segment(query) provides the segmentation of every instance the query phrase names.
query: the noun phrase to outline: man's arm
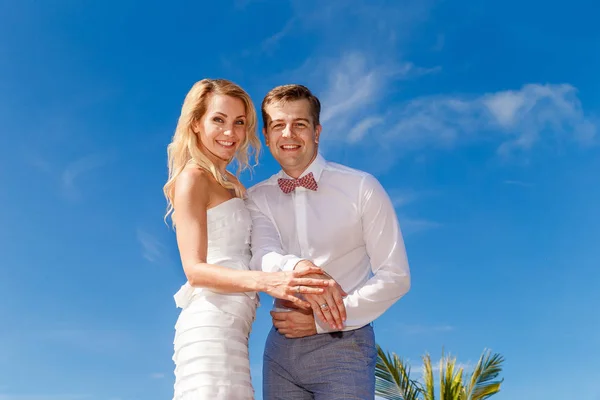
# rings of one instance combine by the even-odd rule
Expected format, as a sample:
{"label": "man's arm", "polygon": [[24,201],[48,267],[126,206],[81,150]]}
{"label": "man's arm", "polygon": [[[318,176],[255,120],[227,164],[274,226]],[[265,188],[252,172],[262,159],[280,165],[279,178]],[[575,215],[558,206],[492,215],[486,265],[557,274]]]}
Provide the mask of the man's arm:
{"label": "man's arm", "polygon": [[[252,217],[252,230],[251,239],[252,257],[250,263],[250,269],[260,271],[270,272],[283,271],[292,271],[302,260],[309,266],[314,265],[310,260],[305,260],[293,254],[285,254],[282,248],[280,235],[272,220],[259,209],[251,194],[246,201],[246,205]],[[340,299],[345,294],[339,285],[336,284],[325,289],[322,302],[317,303],[315,299],[321,299],[321,297],[310,298],[309,304],[324,324],[334,330],[341,329],[345,312],[344,306]],[[329,308],[325,311],[320,308],[321,303],[329,303]],[[316,279],[323,277],[315,275]]]}
{"label": "man's arm", "polygon": [[[410,273],[404,244],[395,210],[389,197],[379,182],[372,175],[367,175],[362,182],[359,207],[362,215],[361,219],[366,250],[370,259],[373,276],[360,287],[350,293],[344,300],[347,315],[346,324],[343,330],[351,330],[369,324],[381,315],[410,289]],[[318,333],[335,331],[315,318]]]}
{"label": "man's arm", "polygon": [[250,263],[250,269],[260,271],[270,272],[283,271],[291,271],[302,258],[292,254],[285,254],[282,249],[280,237],[279,233],[273,223],[257,206],[251,194],[246,201],[246,205],[252,217],[252,230],[251,239],[252,257]]}

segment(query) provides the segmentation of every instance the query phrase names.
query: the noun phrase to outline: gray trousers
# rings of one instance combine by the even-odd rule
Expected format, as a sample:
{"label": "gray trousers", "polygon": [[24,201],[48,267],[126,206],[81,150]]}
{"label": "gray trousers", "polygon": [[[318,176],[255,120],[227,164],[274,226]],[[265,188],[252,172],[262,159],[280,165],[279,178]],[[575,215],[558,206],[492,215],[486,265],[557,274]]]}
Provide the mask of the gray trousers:
{"label": "gray trousers", "polygon": [[357,330],[322,334],[296,339],[289,339],[282,335],[273,327],[267,338],[263,362],[263,400],[374,400],[375,368],[377,356],[373,329],[370,324]]}

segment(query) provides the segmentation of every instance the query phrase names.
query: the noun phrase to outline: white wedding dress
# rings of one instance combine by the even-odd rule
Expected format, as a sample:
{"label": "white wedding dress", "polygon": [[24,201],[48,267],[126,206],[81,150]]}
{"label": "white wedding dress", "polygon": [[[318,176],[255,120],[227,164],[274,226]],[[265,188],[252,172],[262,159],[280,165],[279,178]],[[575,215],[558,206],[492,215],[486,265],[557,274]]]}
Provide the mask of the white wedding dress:
{"label": "white wedding dress", "polygon": [[[193,288],[187,283],[174,295],[177,306],[183,308],[175,326],[174,352],[173,359],[175,366],[174,400],[199,400],[203,399],[220,400],[239,400],[254,399],[254,391],[252,387],[248,352],[248,339],[255,316],[258,299],[257,293],[220,294],[204,288]],[[248,270],[250,258],[250,241],[251,219],[242,199],[233,198],[207,211],[208,245],[207,262],[239,270]]]}

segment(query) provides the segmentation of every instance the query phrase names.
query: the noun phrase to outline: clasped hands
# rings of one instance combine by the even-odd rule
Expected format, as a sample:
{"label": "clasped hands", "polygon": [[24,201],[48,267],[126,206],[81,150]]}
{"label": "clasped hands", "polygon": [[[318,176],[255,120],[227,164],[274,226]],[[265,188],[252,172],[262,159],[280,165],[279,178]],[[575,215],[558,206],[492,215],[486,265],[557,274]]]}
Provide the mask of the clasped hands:
{"label": "clasped hands", "polygon": [[[282,334],[289,338],[295,338],[308,336],[316,334],[315,315],[322,321],[330,326],[333,330],[342,330],[346,319],[346,312],[343,298],[347,295],[338,283],[323,271],[318,273],[305,275],[304,277],[319,278],[325,275],[331,279],[334,283],[322,289],[321,293],[303,293],[304,300],[310,305],[309,309],[305,304],[288,301],[283,302],[284,307],[292,309],[290,311],[280,312],[271,311],[274,327]],[[307,260],[302,260],[296,266],[294,270],[299,271],[313,270],[316,266],[311,262]]]}

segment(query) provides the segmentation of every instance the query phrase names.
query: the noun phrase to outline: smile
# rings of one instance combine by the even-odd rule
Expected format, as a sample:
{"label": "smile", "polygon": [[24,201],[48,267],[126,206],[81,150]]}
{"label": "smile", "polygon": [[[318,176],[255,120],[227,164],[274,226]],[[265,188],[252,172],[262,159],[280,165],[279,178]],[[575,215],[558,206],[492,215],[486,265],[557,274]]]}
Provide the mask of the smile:
{"label": "smile", "polygon": [[291,144],[288,144],[280,146],[282,150],[296,150],[300,148],[302,146],[298,145]]}
{"label": "smile", "polygon": [[217,143],[224,147],[225,147],[229,148],[234,146],[235,142],[231,141],[216,140]]}

